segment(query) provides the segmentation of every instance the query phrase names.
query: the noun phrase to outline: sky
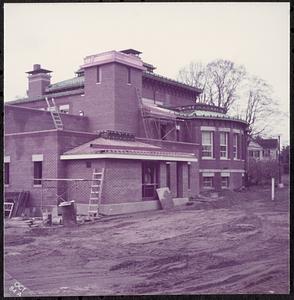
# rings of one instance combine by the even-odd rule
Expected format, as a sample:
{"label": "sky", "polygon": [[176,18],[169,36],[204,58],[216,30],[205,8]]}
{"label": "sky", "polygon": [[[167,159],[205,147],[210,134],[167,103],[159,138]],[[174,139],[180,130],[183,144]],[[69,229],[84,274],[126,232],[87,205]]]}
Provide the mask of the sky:
{"label": "sky", "polygon": [[39,63],[45,68],[53,71],[51,82],[56,82],[74,77],[74,73],[82,64],[85,56],[111,50],[121,50],[131,48],[141,51],[143,60],[156,66],[156,73],[175,79],[180,69],[192,61],[199,61],[206,63],[219,58],[226,59],[245,66],[247,71],[267,81],[273,88],[275,97],[285,117],[273,127],[272,138],[281,135],[282,144],[289,144],[289,63],[289,29],[290,3],[172,3],[168,3],[18,3],[4,5],[4,97],[5,101],[13,100],[18,97],[25,97],[27,88],[27,71],[31,70],[33,64]]}

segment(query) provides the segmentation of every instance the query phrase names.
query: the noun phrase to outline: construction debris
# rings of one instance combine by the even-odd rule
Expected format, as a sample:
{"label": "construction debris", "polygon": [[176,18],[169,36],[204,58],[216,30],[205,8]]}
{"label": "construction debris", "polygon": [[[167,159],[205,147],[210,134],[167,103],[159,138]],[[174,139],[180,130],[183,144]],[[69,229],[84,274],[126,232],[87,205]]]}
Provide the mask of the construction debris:
{"label": "construction debris", "polygon": [[[23,215],[27,206],[29,199],[29,191],[24,191],[20,192],[9,192],[5,193],[5,212],[7,212],[9,218],[14,217],[18,217]],[[8,206],[9,203],[14,205],[9,207]],[[9,215],[8,212],[8,208],[10,208]]]}
{"label": "construction debris", "polygon": [[170,209],[174,207],[174,203],[172,197],[172,195],[168,187],[162,187],[164,188],[160,188],[156,189],[158,196],[159,200],[161,204],[162,209]]}

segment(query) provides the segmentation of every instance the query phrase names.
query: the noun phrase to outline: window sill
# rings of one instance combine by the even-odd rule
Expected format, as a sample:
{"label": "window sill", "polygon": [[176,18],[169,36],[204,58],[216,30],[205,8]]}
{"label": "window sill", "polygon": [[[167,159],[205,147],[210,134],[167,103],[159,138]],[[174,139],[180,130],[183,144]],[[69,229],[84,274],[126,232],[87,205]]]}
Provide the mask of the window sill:
{"label": "window sill", "polygon": [[7,184],[4,184],[4,187],[9,187],[11,185]]}
{"label": "window sill", "polygon": [[200,159],[205,160],[215,160],[215,158],[211,157],[203,157]]}
{"label": "window sill", "polygon": [[127,83],[127,85],[131,85],[131,83]]}
{"label": "window sill", "polygon": [[39,188],[43,186],[40,184],[35,184],[34,183],[33,187]]}
{"label": "window sill", "polygon": [[96,84],[101,84],[101,82],[96,82]]}
{"label": "window sill", "polygon": [[214,188],[212,187],[203,187],[204,190],[214,190]]}
{"label": "window sill", "polygon": [[246,161],[243,159],[237,159],[235,158],[232,160],[237,161]]}
{"label": "window sill", "polygon": [[220,157],[220,160],[232,160],[230,158]]}

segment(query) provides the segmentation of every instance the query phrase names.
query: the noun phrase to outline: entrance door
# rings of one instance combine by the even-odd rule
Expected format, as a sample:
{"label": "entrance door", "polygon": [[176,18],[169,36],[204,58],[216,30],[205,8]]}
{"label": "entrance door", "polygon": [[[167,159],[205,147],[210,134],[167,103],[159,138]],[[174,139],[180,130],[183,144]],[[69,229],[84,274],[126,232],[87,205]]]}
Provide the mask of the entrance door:
{"label": "entrance door", "polygon": [[158,181],[158,163],[153,161],[143,161],[142,164],[142,195],[143,199],[145,199],[152,200],[157,198],[156,190],[159,186]]}
{"label": "entrance door", "polygon": [[177,162],[176,164],[176,168],[177,184],[177,198],[179,198],[183,197],[183,163],[181,162]]}

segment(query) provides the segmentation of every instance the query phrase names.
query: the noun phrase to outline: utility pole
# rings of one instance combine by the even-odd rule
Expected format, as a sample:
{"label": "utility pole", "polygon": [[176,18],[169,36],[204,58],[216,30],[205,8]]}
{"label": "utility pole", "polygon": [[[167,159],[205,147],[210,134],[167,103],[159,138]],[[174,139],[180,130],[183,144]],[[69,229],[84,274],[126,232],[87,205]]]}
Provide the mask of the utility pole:
{"label": "utility pole", "polygon": [[281,172],[280,159],[281,161],[280,156],[281,156],[280,153],[280,134],[278,137],[278,177],[279,175],[278,180],[279,180],[278,183],[281,184]]}

